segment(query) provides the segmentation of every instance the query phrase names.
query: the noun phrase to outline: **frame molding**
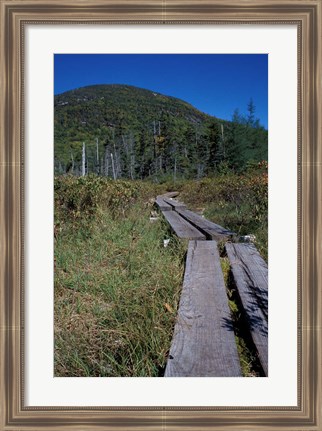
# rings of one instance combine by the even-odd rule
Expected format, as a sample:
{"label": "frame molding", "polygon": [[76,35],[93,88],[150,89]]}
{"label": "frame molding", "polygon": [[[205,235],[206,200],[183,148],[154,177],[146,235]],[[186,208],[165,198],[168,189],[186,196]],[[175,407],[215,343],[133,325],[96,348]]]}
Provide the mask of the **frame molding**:
{"label": "frame molding", "polygon": [[[321,286],[321,245],[322,221],[321,214],[322,154],[321,125],[318,120],[322,118],[322,0],[192,0],[100,0],[0,0],[0,117],[1,121],[0,136],[0,273],[1,279],[0,302],[0,430],[59,430],[77,428],[85,430],[164,430],[237,429],[275,430],[280,429],[293,431],[322,430],[321,365],[322,361],[321,324],[322,315]],[[24,155],[24,29],[27,24],[68,24],[168,24],[296,24],[298,29],[298,174],[299,229],[298,320],[298,407],[217,407],[144,407],[96,408],[78,407],[24,407],[24,293],[23,289],[24,267],[23,251],[24,247]]]}

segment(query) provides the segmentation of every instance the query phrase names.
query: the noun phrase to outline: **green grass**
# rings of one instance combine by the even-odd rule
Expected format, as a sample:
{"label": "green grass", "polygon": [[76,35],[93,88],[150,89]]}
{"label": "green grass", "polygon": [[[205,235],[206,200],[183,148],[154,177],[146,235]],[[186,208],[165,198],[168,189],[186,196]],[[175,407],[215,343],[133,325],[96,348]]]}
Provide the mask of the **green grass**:
{"label": "green grass", "polygon": [[149,223],[149,208],[142,209],[141,205],[134,205],[123,217],[114,218],[106,211],[86,229],[70,230],[60,234],[55,244],[55,376],[155,376],[162,375],[170,345],[182,281],[184,248],[173,236],[168,247],[163,248],[163,238],[168,236],[168,228],[163,222]]}

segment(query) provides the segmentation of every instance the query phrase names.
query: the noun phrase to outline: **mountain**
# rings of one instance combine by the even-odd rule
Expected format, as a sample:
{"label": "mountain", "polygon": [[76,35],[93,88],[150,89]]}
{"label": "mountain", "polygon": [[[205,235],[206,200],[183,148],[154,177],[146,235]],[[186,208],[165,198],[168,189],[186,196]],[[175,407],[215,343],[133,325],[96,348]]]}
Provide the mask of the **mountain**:
{"label": "mountain", "polygon": [[[54,96],[55,144],[55,173],[81,174],[83,147],[85,151],[84,161],[86,171],[117,177],[141,178],[167,175],[199,177],[216,170],[224,162],[232,167],[241,169],[248,160],[258,161],[267,158],[267,132],[257,124],[247,124],[247,120],[229,122],[212,117],[198,110],[185,101],[148,90],[126,85],[113,84],[90,86],[76,89]],[[232,142],[238,138],[240,142]]]}
{"label": "mountain", "polygon": [[[57,113],[65,111],[69,108],[75,108],[74,114],[79,114],[79,119],[84,122],[90,121],[88,126],[92,127],[104,125],[117,124],[123,121],[123,126],[133,127],[139,125],[141,126],[152,122],[163,113],[167,112],[171,116],[183,118],[189,122],[196,123],[204,121],[208,116],[199,111],[188,103],[179,99],[148,90],[126,85],[113,84],[109,85],[98,85],[80,88],[66,92],[55,97],[55,106]],[[92,113],[96,116],[96,122],[93,123]]]}

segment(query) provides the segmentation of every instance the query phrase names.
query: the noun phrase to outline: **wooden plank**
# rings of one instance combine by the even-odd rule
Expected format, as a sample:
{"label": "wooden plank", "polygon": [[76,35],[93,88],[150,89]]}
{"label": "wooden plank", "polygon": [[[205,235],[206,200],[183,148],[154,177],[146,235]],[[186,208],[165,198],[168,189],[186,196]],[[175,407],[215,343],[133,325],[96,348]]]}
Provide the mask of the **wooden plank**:
{"label": "wooden plank", "polygon": [[179,209],[186,209],[186,205],[185,204],[174,199],[173,198],[163,197],[164,201],[168,204],[174,209],[176,210]]}
{"label": "wooden plank", "polygon": [[167,192],[161,196],[168,198],[173,198],[179,195],[179,192],[175,191],[173,192]]}
{"label": "wooden plank", "polygon": [[233,276],[249,327],[250,332],[257,351],[264,372],[267,377],[268,373],[268,267],[266,263],[259,254],[254,244],[248,243],[226,243],[226,250],[229,258]]}
{"label": "wooden plank", "polygon": [[176,325],[165,372],[165,377],[200,377],[207,376],[218,377],[241,376],[240,365],[231,318],[216,241],[190,241],[189,243],[183,287],[179,307]]}
{"label": "wooden plank", "polygon": [[193,225],[204,233],[208,239],[221,240],[225,239],[229,239],[237,235],[230,230],[226,229],[219,225],[214,223],[191,211],[186,209],[180,208],[174,209],[185,219]]}
{"label": "wooden plank", "polygon": [[188,239],[193,239],[206,240],[205,236],[197,229],[185,220],[177,213],[174,211],[164,211],[162,213],[170,225],[172,229],[176,234],[179,238]]}
{"label": "wooden plank", "polygon": [[162,197],[163,196],[157,196],[156,200],[155,198],[155,203],[159,208],[162,211],[170,211],[172,210],[172,206],[171,206],[164,201]]}

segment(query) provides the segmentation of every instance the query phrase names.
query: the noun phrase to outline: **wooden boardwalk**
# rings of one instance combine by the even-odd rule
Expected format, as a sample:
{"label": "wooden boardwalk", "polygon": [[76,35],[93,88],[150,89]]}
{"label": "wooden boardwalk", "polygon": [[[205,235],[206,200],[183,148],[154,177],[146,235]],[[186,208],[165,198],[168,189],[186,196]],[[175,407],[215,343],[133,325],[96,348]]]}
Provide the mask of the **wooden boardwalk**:
{"label": "wooden boardwalk", "polygon": [[206,235],[207,239],[221,240],[231,238],[237,235],[236,234],[220,226],[187,209],[180,208],[176,210],[180,216],[189,222],[198,229]]}
{"label": "wooden boardwalk", "polygon": [[[197,235],[190,236],[186,233],[189,226],[193,228],[194,232],[197,230],[207,239],[224,240],[230,239],[236,236],[235,233],[218,225],[187,209],[186,205],[172,198],[168,198],[167,196],[158,196],[155,202],[158,207],[173,229],[179,238],[199,239]],[[170,210],[172,214],[168,214]]]}
{"label": "wooden boardwalk", "polygon": [[158,207],[162,212],[164,211],[168,211],[172,210],[172,207],[167,203],[165,201],[162,196],[157,196],[155,202]]}
{"label": "wooden boardwalk", "polygon": [[185,204],[176,200],[172,198],[164,197],[163,200],[175,210],[177,211],[179,209],[185,209],[187,208]]}
{"label": "wooden boardwalk", "polygon": [[268,268],[266,263],[261,257],[253,244],[243,243],[236,244],[230,243],[225,246],[230,263],[234,279],[251,335],[258,353],[259,359],[266,376],[268,375]]}
{"label": "wooden boardwalk", "polygon": [[218,377],[241,376],[241,371],[227,297],[222,273],[216,241],[190,241],[189,243],[184,280],[175,330],[165,373],[165,377],[180,377],[209,376]]}
{"label": "wooden boardwalk", "polygon": [[172,229],[176,234],[179,238],[188,239],[194,239],[205,240],[206,238],[204,234],[199,230],[189,223],[180,217],[178,213],[174,211],[166,211],[162,213],[166,219],[169,223]]}
{"label": "wooden boardwalk", "polygon": [[165,373],[165,377],[178,376],[218,376],[241,376],[241,373],[234,333],[234,329],[228,302],[216,241],[226,241],[225,250],[230,264],[230,268],[241,305],[241,310],[248,325],[248,330],[257,352],[264,375],[268,377],[268,267],[253,244],[232,242],[237,240],[237,234],[187,209],[185,205],[173,198],[177,192],[157,197],[156,204],[178,237],[184,239],[190,239],[187,256],[184,280],[175,330]]}

